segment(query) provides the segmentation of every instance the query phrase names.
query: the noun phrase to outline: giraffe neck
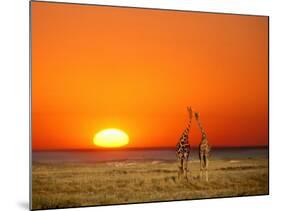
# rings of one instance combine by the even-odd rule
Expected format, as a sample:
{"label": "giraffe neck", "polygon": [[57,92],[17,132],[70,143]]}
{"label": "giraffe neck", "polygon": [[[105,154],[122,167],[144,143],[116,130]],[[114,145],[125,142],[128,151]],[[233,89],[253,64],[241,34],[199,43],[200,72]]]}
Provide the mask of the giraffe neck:
{"label": "giraffe neck", "polygon": [[190,117],[187,127],[185,129],[184,134],[187,135],[188,135],[190,130],[192,120]]}
{"label": "giraffe neck", "polygon": [[[200,129],[202,135],[202,138],[201,142],[207,142],[206,132],[204,130],[201,123],[200,119],[197,119],[197,122]],[[205,138],[203,138],[204,137],[205,135]]]}

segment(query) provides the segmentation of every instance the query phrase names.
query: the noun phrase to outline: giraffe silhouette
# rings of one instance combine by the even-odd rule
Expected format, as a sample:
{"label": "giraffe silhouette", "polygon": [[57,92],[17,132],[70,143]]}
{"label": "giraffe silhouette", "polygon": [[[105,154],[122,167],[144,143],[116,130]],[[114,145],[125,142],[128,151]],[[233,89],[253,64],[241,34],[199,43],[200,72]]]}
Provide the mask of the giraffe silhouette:
{"label": "giraffe silhouette", "polygon": [[182,134],[176,146],[176,155],[178,159],[179,163],[178,175],[178,179],[180,179],[183,174],[185,178],[188,179],[188,171],[189,173],[188,165],[188,161],[190,154],[191,149],[189,141],[189,131],[190,131],[193,114],[192,109],[191,107],[187,107],[187,109],[189,116],[189,120],[188,124]]}
{"label": "giraffe silhouette", "polygon": [[203,128],[200,119],[199,113],[197,112],[195,112],[195,118],[197,122],[202,135],[201,140],[199,146],[199,150],[200,168],[200,179],[202,179],[203,174],[205,171],[205,178],[208,183],[208,169],[209,161],[208,159],[210,151],[210,145],[209,145],[205,130]]}

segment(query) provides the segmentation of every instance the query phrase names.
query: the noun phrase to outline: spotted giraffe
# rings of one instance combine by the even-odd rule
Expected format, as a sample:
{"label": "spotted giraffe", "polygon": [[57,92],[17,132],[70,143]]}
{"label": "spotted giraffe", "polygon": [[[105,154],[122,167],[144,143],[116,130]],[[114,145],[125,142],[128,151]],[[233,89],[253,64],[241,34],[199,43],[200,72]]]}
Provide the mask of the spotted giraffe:
{"label": "spotted giraffe", "polygon": [[[190,107],[187,108],[189,115],[189,121],[187,126],[181,136],[176,146],[176,155],[178,159],[179,163],[178,178],[181,178],[184,173],[184,176],[187,180],[188,166],[188,159],[190,154],[191,146],[190,148],[189,137],[189,133],[191,125],[192,117],[192,108]],[[185,167],[184,165],[185,163]]]}
{"label": "spotted giraffe", "polygon": [[201,132],[202,136],[199,146],[199,150],[200,168],[200,180],[201,178],[202,180],[203,172],[205,172],[205,178],[208,183],[208,165],[209,163],[208,158],[210,150],[210,146],[207,138],[206,133],[203,128],[199,117],[199,113],[197,112],[195,112],[195,119],[196,119]]}

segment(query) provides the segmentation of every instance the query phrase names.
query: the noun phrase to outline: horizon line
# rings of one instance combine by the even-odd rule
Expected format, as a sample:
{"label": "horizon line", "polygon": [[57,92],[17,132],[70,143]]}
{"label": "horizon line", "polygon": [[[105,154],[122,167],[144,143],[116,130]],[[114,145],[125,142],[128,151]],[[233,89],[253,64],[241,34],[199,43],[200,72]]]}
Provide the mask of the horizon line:
{"label": "horizon line", "polygon": [[[34,150],[35,152],[38,151],[113,151],[132,150],[166,150],[164,149],[168,150],[175,149],[175,146],[169,146],[165,147],[132,147],[108,148],[63,148],[45,149],[39,149],[41,148],[36,149],[32,149],[32,153]],[[212,149],[218,149],[237,148],[235,149],[242,148],[267,148],[270,146],[266,145],[251,145],[247,146],[211,146]],[[198,149],[198,147],[196,146],[191,146],[191,149]]]}

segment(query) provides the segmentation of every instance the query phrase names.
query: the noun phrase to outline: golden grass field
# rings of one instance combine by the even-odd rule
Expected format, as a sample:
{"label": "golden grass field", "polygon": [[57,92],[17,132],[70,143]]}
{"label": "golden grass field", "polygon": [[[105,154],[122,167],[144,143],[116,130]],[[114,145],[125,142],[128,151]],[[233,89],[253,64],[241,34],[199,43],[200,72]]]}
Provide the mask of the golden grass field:
{"label": "golden grass field", "polygon": [[268,159],[245,159],[243,160],[215,160],[210,162],[209,171],[209,182],[200,181],[199,174],[199,160],[190,161],[190,168],[191,172],[189,182],[184,179],[178,181],[177,174],[177,162],[159,161],[121,161],[111,162],[62,164],[58,163],[54,164],[33,163],[32,168],[32,209],[39,209],[69,207],[112,204],[176,200],[205,198],[218,197],[239,196],[269,194],[268,179]]}

